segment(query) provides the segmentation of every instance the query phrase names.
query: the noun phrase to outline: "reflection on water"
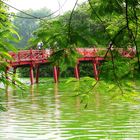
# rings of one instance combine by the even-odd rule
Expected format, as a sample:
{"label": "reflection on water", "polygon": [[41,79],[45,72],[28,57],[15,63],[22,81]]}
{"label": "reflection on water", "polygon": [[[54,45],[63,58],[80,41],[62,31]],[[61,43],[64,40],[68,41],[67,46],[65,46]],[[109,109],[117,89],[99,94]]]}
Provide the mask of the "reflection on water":
{"label": "reflection on water", "polygon": [[97,93],[90,98],[90,102],[87,109],[84,109],[82,103],[81,105],[79,97],[72,97],[68,91],[63,92],[59,90],[59,85],[55,84],[51,86],[43,84],[41,85],[37,85],[31,86],[29,91],[22,92],[16,89],[10,89],[9,90],[7,86],[5,97],[3,102],[9,111],[0,113],[0,140],[56,140],[92,140],[96,139],[119,140],[134,140],[140,139],[140,106],[132,104],[119,101],[111,101],[107,95]]}

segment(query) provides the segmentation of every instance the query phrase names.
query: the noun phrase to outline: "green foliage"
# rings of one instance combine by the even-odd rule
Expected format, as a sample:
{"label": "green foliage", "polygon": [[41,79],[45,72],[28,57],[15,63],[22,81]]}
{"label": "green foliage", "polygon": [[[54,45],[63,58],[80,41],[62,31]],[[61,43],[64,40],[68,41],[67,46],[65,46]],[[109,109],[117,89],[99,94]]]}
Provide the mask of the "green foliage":
{"label": "green foliage", "polygon": [[115,80],[117,76],[119,80],[120,78],[120,80],[124,78],[133,78],[134,68],[134,60],[128,60],[127,58],[123,58],[119,57],[118,58],[113,60],[113,64],[112,61],[108,61],[104,62],[104,64],[102,65],[100,69],[101,69],[101,78],[103,78],[105,80],[111,80],[115,81]]}
{"label": "green foliage", "polygon": [[138,44],[138,34],[139,30],[138,23],[139,25],[139,20],[138,16],[140,11],[137,0],[133,0],[129,1],[130,0],[125,1],[125,2],[121,0],[98,0],[95,1],[89,0],[90,5],[93,16],[91,17],[93,18],[99,22],[104,26],[104,30],[107,34],[109,38],[108,38],[111,42],[112,40],[114,45],[118,47],[126,47],[130,45],[131,46],[135,46],[137,41]]}
{"label": "green foliage", "polygon": [[93,36],[93,31],[91,28],[93,23],[92,22],[90,16],[90,12],[86,9],[90,7],[87,5],[83,5],[80,7],[73,13],[71,21],[70,22],[70,17],[71,13],[69,12],[68,12],[62,16],[61,16],[57,19],[44,22],[45,21],[41,22],[40,26],[37,31],[34,32],[34,38],[30,38],[31,46],[36,46],[37,42],[42,41],[44,44],[44,48],[48,48],[52,49],[54,53],[50,59],[51,61],[54,65],[58,65],[60,66],[62,70],[64,70],[69,66],[74,66],[76,62],[78,55],[75,50],[75,48],[80,47],[90,47],[94,45],[97,45],[98,43],[95,38],[91,37]]}
{"label": "green foliage", "polygon": [[14,30],[13,29],[13,25],[11,23],[10,19],[7,15],[8,11],[7,13],[7,8],[1,1],[0,4],[0,15],[1,19],[0,24],[0,78],[3,79],[1,78],[3,74],[2,73],[7,69],[5,69],[8,64],[5,60],[5,59],[10,60],[11,60],[11,58],[9,54],[8,55],[8,51],[16,51],[16,50],[13,45],[10,44],[9,41],[14,40],[15,42],[15,39],[13,35],[15,34],[16,35],[19,37],[16,31]]}
{"label": "green foliage", "polygon": [[[113,43],[113,47],[121,48],[136,47],[137,55],[139,54],[138,47],[140,42],[138,38],[140,33],[139,28],[139,10],[138,1],[134,0],[130,1],[129,0],[125,1],[119,0],[90,0],[85,4],[78,6],[76,10],[72,12],[68,12],[54,20],[51,20],[41,23],[37,31],[34,32],[35,36],[30,40],[33,47],[39,41],[44,41],[44,48],[51,48],[54,53],[50,59],[54,65],[62,66],[62,69],[65,70],[66,68],[66,64],[69,66],[74,66],[76,61],[77,57],[80,57],[74,52],[76,47],[102,47],[106,48],[110,41]],[[124,76],[129,75],[130,70],[135,68],[133,64],[132,66],[128,59],[123,59],[118,55],[113,51],[113,55],[114,62],[109,61],[104,63],[103,68],[102,78],[105,77],[112,80],[114,78],[114,74],[120,79]],[[99,52],[99,55],[104,56],[103,52]],[[136,63],[136,58],[133,63]],[[110,70],[111,72],[107,71]]]}
{"label": "green foliage", "polygon": [[88,77],[84,77],[79,80],[74,79],[76,78],[69,78],[66,82],[66,86],[69,86],[73,87],[71,92],[76,93],[72,96],[80,96],[81,100],[81,103],[83,103],[84,101],[85,105],[85,109],[87,106],[89,101],[90,95],[94,94],[95,91],[93,91],[93,86],[96,82],[95,79]]}
{"label": "green foliage", "polygon": [[[14,29],[14,27],[12,23],[11,22],[11,18],[9,16],[8,7],[6,5],[5,6],[1,0],[0,3],[0,87],[1,85],[0,90],[4,90],[4,89],[7,85],[16,86],[12,84],[12,78],[11,79],[12,75],[9,71],[8,75],[6,74],[5,73],[6,70],[9,65],[7,61],[8,60],[12,60],[11,56],[9,55],[8,51],[12,51],[15,52],[16,50],[14,46],[10,43],[12,41],[17,42],[19,38],[20,38],[18,34]],[[22,83],[16,79],[15,79],[17,83],[16,87],[17,86],[21,87]],[[0,111],[5,111],[5,109],[0,103]],[[9,76],[9,77],[10,78],[6,77]],[[16,39],[15,37],[16,35]],[[1,94],[0,96],[1,98]]]}

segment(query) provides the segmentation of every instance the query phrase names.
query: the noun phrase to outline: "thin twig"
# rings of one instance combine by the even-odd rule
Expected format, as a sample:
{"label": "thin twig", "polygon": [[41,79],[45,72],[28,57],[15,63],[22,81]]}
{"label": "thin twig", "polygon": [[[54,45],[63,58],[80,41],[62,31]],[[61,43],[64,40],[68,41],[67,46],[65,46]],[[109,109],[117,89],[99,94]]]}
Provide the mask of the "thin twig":
{"label": "thin twig", "polygon": [[76,0],[75,4],[70,15],[68,27],[68,37],[69,41],[68,41],[71,45],[71,29],[72,17],[74,13],[74,11],[77,5],[78,1],[79,0]]}
{"label": "thin twig", "polygon": [[116,74],[115,69],[114,57],[111,49],[110,50],[111,58],[112,62],[111,60],[113,68],[113,74],[115,78],[117,86],[118,86],[123,96],[123,91],[121,87],[120,82]]}

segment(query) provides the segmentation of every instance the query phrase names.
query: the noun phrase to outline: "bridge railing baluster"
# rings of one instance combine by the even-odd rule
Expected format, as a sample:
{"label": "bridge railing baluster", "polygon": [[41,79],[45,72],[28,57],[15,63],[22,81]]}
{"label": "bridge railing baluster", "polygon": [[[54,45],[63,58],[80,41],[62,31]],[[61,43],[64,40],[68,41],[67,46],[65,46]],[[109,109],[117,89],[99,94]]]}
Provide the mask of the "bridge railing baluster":
{"label": "bridge railing baluster", "polygon": [[42,53],[42,59],[45,60],[45,50],[43,48]]}
{"label": "bridge railing baluster", "polygon": [[33,60],[32,48],[31,50],[30,48],[30,59]]}
{"label": "bridge railing baluster", "polygon": [[18,62],[20,62],[20,52],[18,52]]}

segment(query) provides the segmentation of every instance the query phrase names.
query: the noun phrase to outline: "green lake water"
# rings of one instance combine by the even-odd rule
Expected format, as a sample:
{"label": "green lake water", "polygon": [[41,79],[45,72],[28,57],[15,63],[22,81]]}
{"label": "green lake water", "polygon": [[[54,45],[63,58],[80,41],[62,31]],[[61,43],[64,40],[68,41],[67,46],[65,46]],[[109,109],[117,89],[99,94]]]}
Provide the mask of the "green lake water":
{"label": "green lake water", "polygon": [[17,89],[8,88],[4,94],[2,102],[8,111],[0,113],[0,140],[136,140],[140,139],[140,104],[136,104],[124,101],[111,99],[108,95],[108,93],[96,93],[90,96],[90,101],[87,108],[84,108],[84,103],[80,103],[80,97],[73,97],[74,93],[71,92],[72,86],[64,90],[61,86],[65,83],[55,84],[52,82],[45,82],[30,87],[30,90],[25,91],[21,91]]}

